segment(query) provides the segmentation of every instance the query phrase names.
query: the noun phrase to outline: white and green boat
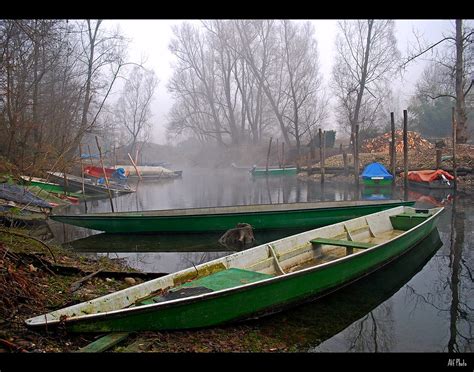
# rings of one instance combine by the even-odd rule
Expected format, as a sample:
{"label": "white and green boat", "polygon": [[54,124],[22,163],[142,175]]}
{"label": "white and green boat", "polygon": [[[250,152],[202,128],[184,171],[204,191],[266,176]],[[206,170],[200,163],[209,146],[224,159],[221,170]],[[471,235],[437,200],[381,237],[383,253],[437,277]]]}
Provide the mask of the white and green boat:
{"label": "white and green boat", "polygon": [[394,208],[290,236],[161,277],[105,296],[28,319],[25,324],[29,327],[53,329],[56,325],[72,332],[124,332],[154,330],[172,330],[202,328],[270,314],[298,304],[319,298],[370,274],[408,252],[432,232],[435,228],[443,208],[423,210],[402,206]]}

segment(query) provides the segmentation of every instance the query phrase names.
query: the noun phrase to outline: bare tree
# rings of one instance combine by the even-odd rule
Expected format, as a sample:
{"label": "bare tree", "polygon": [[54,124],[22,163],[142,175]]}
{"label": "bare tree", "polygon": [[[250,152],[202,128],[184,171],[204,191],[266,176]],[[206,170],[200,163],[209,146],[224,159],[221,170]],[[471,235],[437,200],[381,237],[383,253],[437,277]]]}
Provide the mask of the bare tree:
{"label": "bare tree", "polygon": [[150,107],[152,100],[158,81],[154,72],[135,65],[130,73],[129,77],[123,89],[121,97],[118,100],[116,106],[116,121],[119,127],[124,128],[126,133],[129,135],[132,153],[135,153],[137,143],[138,139],[147,140],[151,126],[150,120],[151,116],[151,111]]}
{"label": "bare tree", "polygon": [[316,39],[314,37],[314,28],[308,21],[300,25],[286,20],[281,22],[280,34],[281,38],[283,69],[281,79],[283,83],[282,89],[288,101],[284,116],[288,122],[286,126],[295,139],[298,156],[300,155],[301,141],[305,134],[311,134],[311,129],[317,124],[321,125],[327,113],[326,106],[320,104],[321,98],[322,79],[320,74]]}
{"label": "bare tree", "polygon": [[338,22],[339,32],[336,39],[336,59],[333,71],[334,83],[336,95],[338,102],[340,126],[348,125],[350,129],[351,141],[353,143],[356,124],[362,129],[373,119],[381,105],[381,100],[387,93],[388,87],[387,83],[390,73],[394,71],[400,54],[397,48],[394,33],[394,20],[346,20]]}
{"label": "bare tree", "polygon": [[[443,36],[439,41],[429,44],[417,37],[418,42],[417,47],[413,49],[405,59],[401,66],[403,68],[412,62],[429,52],[436,52],[434,56],[431,60],[436,63],[444,67],[445,74],[445,78],[451,82],[442,86],[438,86],[441,90],[430,92],[430,98],[435,99],[443,97],[451,97],[455,102],[456,123],[457,125],[456,139],[458,143],[466,143],[468,139],[468,109],[465,102],[472,100],[472,93],[471,89],[474,83],[474,48],[473,44],[474,32],[472,27],[469,23],[466,28],[462,19],[455,20],[455,30],[454,35]],[[439,47],[447,45],[443,53],[439,53]]]}
{"label": "bare tree", "polygon": [[[196,99],[192,95],[199,95],[199,102],[203,103],[204,107],[198,107],[196,113],[201,113],[208,112],[210,116],[210,122],[212,129],[207,131],[215,137],[219,145],[224,145],[222,136],[225,131],[223,127],[216,99],[216,81],[214,57],[212,52],[206,44],[205,38],[197,28],[186,22],[179,27],[174,27],[173,30],[175,37],[170,43],[169,47],[171,51],[178,59],[177,65],[173,76],[168,87],[171,92],[175,97],[179,97],[181,101],[188,100],[186,107],[195,106],[195,101],[191,106],[188,102]],[[182,79],[179,75],[184,72],[187,72],[187,79]]]}
{"label": "bare tree", "polygon": [[[280,81],[275,77],[282,65],[277,63],[278,47],[277,25],[275,20],[235,20],[235,25],[237,29],[240,40],[240,47],[239,52],[249,66],[256,79],[260,84],[267,98],[276,118],[280,128],[281,134],[285,142],[290,146],[290,140],[284,118],[283,113],[284,112],[283,93],[279,87]],[[273,82],[273,90],[271,85]]]}

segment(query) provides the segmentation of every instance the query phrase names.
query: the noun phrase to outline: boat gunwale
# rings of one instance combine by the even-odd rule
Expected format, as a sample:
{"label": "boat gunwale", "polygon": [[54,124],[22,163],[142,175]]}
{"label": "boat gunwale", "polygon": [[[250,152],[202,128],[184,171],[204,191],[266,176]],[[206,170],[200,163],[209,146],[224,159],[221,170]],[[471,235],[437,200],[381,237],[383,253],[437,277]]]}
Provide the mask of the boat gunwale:
{"label": "boat gunwale", "polygon": [[[339,201],[325,202],[313,202],[309,203],[305,202],[269,204],[233,205],[209,207],[198,207],[188,208],[135,211],[109,212],[101,212],[75,215],[71,214],[53,214],[51,217],[88,219],[111,218],[123,219],[128,218],[162,218],[204,216],[208,215],[214,217],[232,215],[255,214],[263,215],[268,214],[275,214],[291,212],[303,212],[330,209],[332,210],[357,207],[361,208],[382,205],[410,206],[408,204],[414,205],[416,201],[408,201],[393,199],[388,200]],[[286,209],[294,206],[296,208]],[[280,208],[275,211],[275,207]],[[333,205],[339,203],[342,205]],[[214,214],[213,211],[219,211]]]}
{"label": "boat gunwale", "polygon": [[[233,287],[187,297],[151,304],[129,307],[103,312],[68,317],[63,320],[58,319],[46,320],[47,313],[29,319],[24,322],[28,325],[33,326],[53,325],[62,322],[70,324],[98,318],[111,317],[118,317],[123,315],[166,309],[171,307],[185,305],[197,302],[211,300],[216,297],[226,296],[246,290],[250,287],[254,288],[266,285],[270,282],[275,283],[310,273],[322,270],[326,268],[370,253],[400,239],[427,224],[444,211],[444,207],[436,207],[431,209],[436,211],[429,218],[408,230],[390,240],[377,244],[370,248],[326,262],[281,275]],[[391,262],[412,249],[418,242],[418,241],[410,247],[399,254],[395,255],[375,266],[375,268],[341,284],[337,288],[351,283],[377,270],[381,267]],[[246,251],[242,251],[204,263],[195,267],[195,269],[214,263],[221,263],[225,264],[228,258]],[[257,250],[286,239],[310,232],[311,230],[302,233],[283,238],[248,249],[250,250]],[[151,280],[164,280],[166,276]],[[179,271],[168,275],[171,276],[176,275]],[[86,302],[95,301],[101,297]],[[382,213],[390,210],[373,213]],[[419,209],[421,208],[407,207],[414,209]],[[39,321],[32,321],[37,318]],[[366,217],[371,215],[361,216]],[[404,208],[407,206],[400,206]]]}
{"label": "boat gunwale", "polygon": [[[108,187],[107,185],[100,185],[95,183],[95,179],[98,177],[94,177],[94,179],[88,178],[84,178],[74,175],[68,173],[58,172],[54,172],[48,171],[47,173],[54,177],[55,177],[61,180],[66,176],[67,180],[80,185],[84,184],[84,187],[88,188],[90,192],[104,193],[108,193],[109,189],[112,192],[119,194],[122,193],[132,193],[136,191],[131,188],[117,188],[112,186],[120,185],[115,183]],[[64,187],[63,185],[59,184],[59,185]],[[112,180],[108,182],[113,182]]]}

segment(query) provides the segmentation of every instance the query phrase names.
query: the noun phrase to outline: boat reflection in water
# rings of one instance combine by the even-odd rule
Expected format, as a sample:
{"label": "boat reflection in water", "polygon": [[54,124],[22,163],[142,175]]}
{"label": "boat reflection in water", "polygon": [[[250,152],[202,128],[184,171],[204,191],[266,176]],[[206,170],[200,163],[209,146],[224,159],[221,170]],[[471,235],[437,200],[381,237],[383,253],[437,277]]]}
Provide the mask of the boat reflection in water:
{"label": "boat reflection in water", "polygon": [[304,231],[299,229],[264,231],[254,232],[255,242],[246,246],[236,244],[223,246],[218,241],[222,234],[218,233],[188,234],[114,234],[102,233],[71,241],[63,244],[65,248],[73,250],[85,256],[111,255],[124,261],[129,267],[146,272],[168,273],[177,271],[246,249]]}
{"label": "boat reflection in water", "polygon": [[373,187],[375,186],[370,187],[366,187],[366,186],[362,188],[362,200],[388,200],[392,199],[393,191],[391,185],[387,185],[389,186]]}
{"label": "boat reflection in water", "polygon": [[408,196],[410,200],[416,200],[417,204],[430,206],[435,206],[439,207],[444,206],[451,203],[453,199],[452,191],[448,190],[435,189],[429,190],[430,189],[423,190],[418,188],[413,190],[409,189],[408,192]]}
{"label": "boat reflection in water", "polygon": [[79,239],[69,242],[63,244],[64,247],[72,249],[79,252],[94,252],[101,253],[124,252],[148,252],[152,253],[167,252],[235,252],[305,231],[304,229],[284,229],[280,230],[260,231],[254,232],[255,242],[245,245],[239,243],[223,245],[218,242],[222,234],[218,233],[173,234],[115,234],[103,233],[89,236],[85,238]]}
{"label": "boat reflection in water", "polygon": [[[328,340],[365,316],[370,316],[370,313],[394,295],[418,273],[422,270],[443,244],[440,238],[438,229],[434,229],[425,239],[407,253],[390,264],[366,277],[316,302],[303,305],[288,312],[279,314],[258,320],[259,326],[271,328],[273,336],[283,339],[289,344],[297,345],[298,351],[325,351],[319,349],[318,345]],[[372,333],[362,330],[360,337],[370,338],[367,343],[374,342]],[[383,325],[379,325],[379,337],[384,337]],[[375,351],[368,346],[366,350],[358,351]],[[279,324],[276,330],[274,324]]]}

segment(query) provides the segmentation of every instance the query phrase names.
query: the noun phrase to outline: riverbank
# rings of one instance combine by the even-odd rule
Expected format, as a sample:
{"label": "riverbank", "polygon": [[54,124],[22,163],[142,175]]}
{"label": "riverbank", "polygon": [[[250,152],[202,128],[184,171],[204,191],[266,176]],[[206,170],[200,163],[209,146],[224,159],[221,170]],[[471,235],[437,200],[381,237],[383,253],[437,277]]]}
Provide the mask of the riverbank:
{"label": "riverbank", "polygon": [[[143,282],[139,274],[119,260],[102,257],[95,259],[83,257],[56,244],[45,244],[30,236],[31,230],[23,229],[8,229],[0,227],[0,353],[44,353],[75,352],[99,338],[102,334],[69,334],[60,329],[45,331],[32,331],[23,324],[28,318],[101,296]],[[275,337],[251,323],[191,331],[167,332],[143,332],[132,334],[120,343],[107,351],[116,352],[140,352],[144,351],[163,352],[253,352],[290,351],[294,350],[294,340],[288,337],[288,342],[282,342],[282,337]],[[117,279],[112,275],[98,275],[102,273],[127,273],[126,277],[119,275]]]}
{"label": "riverbank", "polygon": [[[469,170],[469,172],[459,172],[457,180],[457,190],[463,192],[474,192],[474,175],[473,171],[474,161],[474,145],[457,145],[456,163],[458,169]],[[408,154],[408,170],[432,169],[436,169],[436,149],[424,149],[423,151],[415,150],[410,150]],[[373,162],[378,162],[384,165],[388,169],[390,169],[390,158],[387,152],[378,152],[373,153],[359,153],[360,174],[367,165]],[[325,173],[325,182],[340,182],[354,184],[354,175],[352,170],[349,175]],[[343,169],[344,163],[342,154],[326,158],[325,161],[325,167],[333,167]],[[303,166],[298,176],[299,179],[306,181],[315,181],[320,182],[320,172],[316,171],[308,176],[307,167]],[[445,148],[442,154],[446,160],[442,161],[442,168],[452,171],[453,163],[450,157],[453,149]],[[397,169],[403,169],[403,155],[397,153],[396,164]],[[351,153],[347,157],[348,166],[353,168],[354,165]],[[402,186],[403,184],[403,177],[399,175],[395,179],[396,184]],[[312,164],[312,167],[319,168],[320,162]]]}

